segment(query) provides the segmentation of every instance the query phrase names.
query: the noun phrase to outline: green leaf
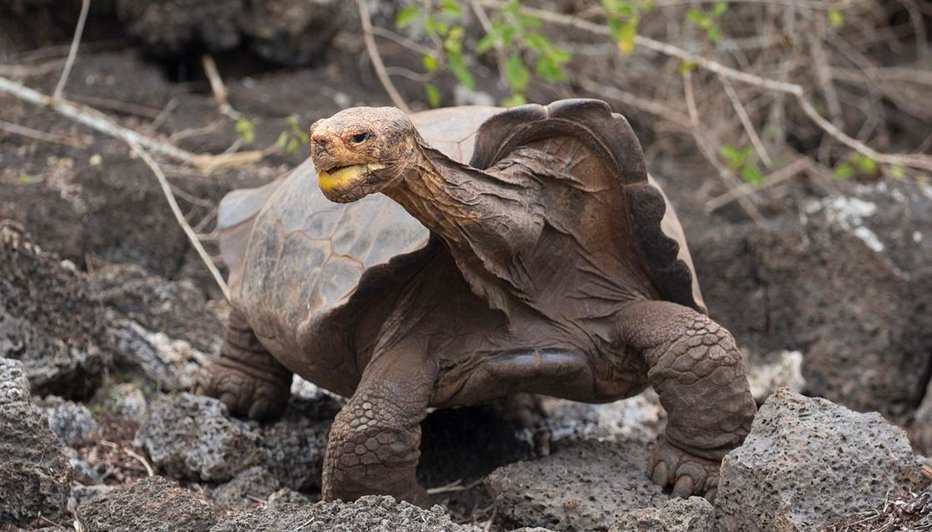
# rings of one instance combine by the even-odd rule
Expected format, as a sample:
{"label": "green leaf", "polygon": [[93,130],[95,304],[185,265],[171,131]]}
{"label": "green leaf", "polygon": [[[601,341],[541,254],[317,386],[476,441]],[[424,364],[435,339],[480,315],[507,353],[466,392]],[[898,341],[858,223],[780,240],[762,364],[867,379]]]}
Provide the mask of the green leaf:
{"label": "green leaf", "polygon": [[891,176],[895,179],[899,180],[904,179],[906,175],[905,168],[899,165],[894,165],[890,167]]}
{"label": "green leaf", "polygon": [[505,65],[507,79],[512,88],[517,92],[523,92],[530,81],[531,75],[520,56],[513,52],[508,58]]}
{"label": "green leaf", "polygon": [[550,41],[542,35],[538,33],[532,33],[526,36],[525,40],[530,48],[542,54],[547,53],[551,47]]}
{"label": "green leaf", "polygon": [[476,45],[475,52],[477,55],[481,55],[489,51],[495,47],[496,41],[496,37],[491,32],[481,38]]}
{"label": "green leaf", "polygon": [[559,48],[552,48],[551,52],[550,57],[555,63],[559,64],[563,64],[568,62],[571,60],[572,56],[570,52],[566,50]]}
{"label": "green leaf", "polygon": [[833,171],[836,176],[841,179],[847,179],[851,178],[854,174],[854,168],[850,163],[844,162],[838,164],[834,167]]}
{"label": "green leaf", "polygon": [[450,16],[460,16],[463,12],[462,8],[456,0],[441,0],[441,9],[444,14]]}
{"label": "green leaf", "polygon": [[876,175],[878,171],[877,162],[868,156],[858,153],[852,156],[851,160],[855,167],[862,172],[872,175]]}
{"label": "green leaf", "polygon": [[429,105],[433,108],[439,107],[441,103],[441,95],[439,89],[435,85],[430,83],[425,84],[425,89]]}
{"label": "green leaf", "polygon": [[292,137],[288,142],[285,149],[286,153],[291,154],[295,153],[299,149],[301,145],[297,138]]}
{"label": "green leaf", "polygon": [[412,6],[407,6],[398,12],[395,19],[395,26],[398,28],[404,28],[411,25],[414,21],[418,19],[420,14],[420,10],[417,6],[411,5]]}
{"label": "green leaf", "polygon": [[763,181],[764,177],[760,170],[756,165],[752,164],[745,164],[741,170],[740,174],[742,179],[746,182],[753,184],[759,184]]}
{"label": "green leaf", "polygon": [[250,120],[246,118],[240,118],[234,123],[234,128],[241,138],[244,144],[251,144],[255,139],[255,124]]}
{"label": "green leaf", "polygon": [[475,81],[472,74],[466,66],[462,56],[449,56],[449,66],[450,70],[462,85],[471,90],[475,90],[476,86]]}
{"label": "green leaf", "polygon": [[723,35],[721,30],[718,26],[712,25],[707,29],[707,34],[711,42],[718,44],[717,43],[721,42]]}
{"label": "green leaf", "polygon": [[286,131],[282,131],[279,135],[275,143],[275,144],[280,150],[284,150],[285,147],[288,141],[289,137],[288,133]]}
{"label": "green leaf", "polygon": [[692,71],[697,67],[696,63],[689,61],[684,61],[679,64],[678,70],[680,74],[685,76],[688,73]]}
{"label": "green leaf", "polygon": [[511,96],[503,101],[502,104],[503,106],[508,108],[526,104],[527,103],[526,99],[523,94],[516,93]]}
{"label": "green leaf", "polygon": [[720,153],[725,157],[728,162],[729,166],[732,170],[737,170],[744,167],[753,154],[753,150],[751,147],[739,148],[729,145],[725,145],[720,148]]}
{"label": "green leaf", "polygon": [[714,4],[712,8],[711,13],[713,17],[717,18],[721,17],[728,8],[727,2],[719,1]]}
{"label": "green leaf", "polygon": [[435,56],[426,54],[422,56],[422,63],[426,71],[431,73],[437,71],[440,65],[438,60]]}
{"label": "green leaf", "polygon": [[687,19],[701,27],[705,28],[709,21],[707,15],[702,11],[698,9],[694,8],[690,8],[685,15]]}
{"label": "green leaf", "polygon": [[623,55],[629,55],[635,50],[635,41],[637,34],[637,28],[638,20],[636,16],[631,21],[621,24],[617,40],[617,44],[620,51]]}
{"label": "green leaf", "polygon": [[535,66],[535,73],[543,80],[552,82],[564,80],[564,71],[549,57],[542,56],[537,59]]}
{"label": "green leaf", "polygon": [[844,23],[844,15],[842,11],[838,9],[828,9],[828,19],[829,23],[832,28],[840,28]]}

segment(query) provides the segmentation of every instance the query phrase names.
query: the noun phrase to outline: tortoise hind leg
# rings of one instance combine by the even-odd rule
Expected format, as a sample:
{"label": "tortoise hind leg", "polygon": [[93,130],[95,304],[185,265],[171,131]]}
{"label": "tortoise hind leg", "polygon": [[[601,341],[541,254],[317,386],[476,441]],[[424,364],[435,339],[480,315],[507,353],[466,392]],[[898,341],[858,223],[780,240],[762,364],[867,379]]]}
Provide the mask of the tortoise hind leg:
{"label": "tortoise hind leg", "polygon": [[746,376],[746,367],[730,333],[705,315],[683,306],[663,301],[645,301],[630,304],[622,310],[619,324],[623,341],[643,356],[649,368],[648,377],[668,415],[667,427],[648,464],[648,475],[658,484],[672,487],[674,496],[704,495],[713,500],[717,490],[720,463],[725,454],[740,444],[748,433],[756,410]]}
{"label": "tortoise hind leg", "polygon": [[293,374],[272,356],[261,344],[246,322],[245,318],[240,312],[232,310],[227,324],[219,357],[198,372],[195,393],[218,398],[226,405],[232,414],[262,420],[278,417],[283,411],[289,397]]}
{"label": "tortoise hind leg", "polygon": [[322,495],[325,500],[353,500],[363,495],[375,494],[388,495],[420,505],[427,504],[427,491],[416,481],[416,468],[420,455],[421,423],[426,416],[428,404],[434,389],[437,372],[436,364],[422,353],[412,350],[392,351],[376,355],[365,368],[360,382],[352,397],[337,415],[332,425],[325,455],[322,484]]}

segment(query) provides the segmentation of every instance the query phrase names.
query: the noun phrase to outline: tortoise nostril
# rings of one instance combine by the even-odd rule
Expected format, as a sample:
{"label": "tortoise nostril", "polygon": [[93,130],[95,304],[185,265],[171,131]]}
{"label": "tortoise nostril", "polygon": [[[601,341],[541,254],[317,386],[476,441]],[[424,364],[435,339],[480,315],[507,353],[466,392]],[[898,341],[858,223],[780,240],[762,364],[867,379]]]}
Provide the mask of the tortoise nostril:
{"label": "tortoise nostril", "polygon": [[321,151],[328,151],[329,148],[332,142],[331,136],[324,134],[313,134],[311,138],[311,144],[313,149]]}

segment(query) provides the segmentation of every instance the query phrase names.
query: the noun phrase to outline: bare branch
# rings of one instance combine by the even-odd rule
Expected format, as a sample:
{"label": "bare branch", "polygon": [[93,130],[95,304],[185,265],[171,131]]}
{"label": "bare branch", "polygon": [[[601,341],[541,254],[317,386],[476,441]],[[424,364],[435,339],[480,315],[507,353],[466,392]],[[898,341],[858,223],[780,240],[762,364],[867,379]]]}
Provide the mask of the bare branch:
{"label": "bare branch", "polygon": [[87,17],[90,5],[90,0],[83,0],[79,17],[66,62],[61,76],[51,97],[56,100],[59,99],[70,75],[71,70],[77,54]]}
{"label": "bare branch", "polygon": [[[700,129],[700,121],[692,86],[691,72],[686,71],[683,76],[684,94],[690,119],[693,137],[702,154],[717,170],[719,176],[729,189],[737,188],[741,184],[731,171],[722,165],[713,149],[709,145]],[[749,217],[756,222],[761,223],[764,219],[757,206],[746,197],[739,197],[738,202]]]}
{"label": "bare branch", "polygon": [[58,144],[76,148],[83,148],[84,146],[78,139],[64,135],[58,134],[48,133],[5,121],[0,121],[0,130],[41,141],[45,142]]}
{"label": "bare branch", "polygon": [[732,202],[754,194],[788,180],[802,171],[812,167],[812,160],[807,157],[800,157],[791,163],[775,171],[764,178],[760,185],[745,183],[729,190],[721,195],[713,198],[706,202],[705,208],[709,212],[717,210]]}
{"label": "bare branch", "polygon": [[260,161],[266,155],[261,151],[251,151],[217,155],[209,154],[195,154],[117,124],[107,116],[91,108],[62,99],[55,100],[39,92],[4,77],[0,77],[0,92],[6,93],[38,106],[49,108],[71,119],[106,135],[117,138],[129,143],[134,143],[154,152],[192,166],[208,174],[221,168],[254,163]]}
{"label": "bare branch", "polygon": [[725,78],[719,78],[739,118],[739,119],[755,150],[767,168],[772,168],[773,163],[765,147],[757,133],[744,106],[731,84]]}
{"label": "bare branch", "polygon": [[149,153],[142,148],[139,144],[129,139],[123,139],[136,152],[157,178],[163,193],[177,222],[184,232],[204,264],[211,274],[215,282],[221,290],[227,300],[231,301],[230,291],[221,274],[198,239],[196,234],[186,220],[172,192],[171,187],[164,173]]}
{"label": "bare branch", "polygon": [[225,85],[214,60],[208,53],[202,56],[202,64],[220,113],[225,116],[234,120],[240,119],[243,115],[234,109],[229,102],[228,90]]}
{"label": "bare branch", "polygon": [[385,70],[385,67],[373,37],[372,25],[366,0],[356,0],[357,7],[362,27],[365,44],[374,68],[381,83],[395,106],[406,113],[411,113],[411,110],[394,85]]}
{"label": "bare branch", "polygon": [[[716,74],[721,77],[781,93],[793,95],[799,103],[806,115],[810,117],[817,126],[841,143],[878,162],[932,171],[932,157],[923,155],[891,154],[882,153],[849,136],[817,112],[811,102],[806,98],[804,88],[800,85],[767,78],[744,72],[692,53],[674,45],[639,35],[635,39],[636,45],[668,56],[678,58]],[[605,25],[597,24],[575,17],[528,7],[523,10],[528,14],[550,23],[575,28],[595,34],[610,36],[610,29]],[[505,7],[499,0],[482,0],[483,5],[499,8]]]}

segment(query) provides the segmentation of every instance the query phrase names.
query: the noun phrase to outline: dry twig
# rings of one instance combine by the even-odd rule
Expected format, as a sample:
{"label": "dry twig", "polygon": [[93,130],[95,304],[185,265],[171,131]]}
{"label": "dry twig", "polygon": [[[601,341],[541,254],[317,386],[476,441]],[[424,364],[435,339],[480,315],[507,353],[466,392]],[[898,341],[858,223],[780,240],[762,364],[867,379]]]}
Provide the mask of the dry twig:
{"label": "dry twig", "polygon": [[202,64],[220,113],[234,120],[240,119],[244,116],[234,109],[229,102],[229,94],[213,58],[208,54],[202,55]]}
{"label": "dry twig", "polygon": [[72,41],[62,74],[51,97],[56,100],[60,98],[68,79],[75,60],[86,21],[90,5],[90,0],[83,0],[81,9]]}
{"label": "dry twig", "polygon": [[[932,171],[932,157],[923,155],[881,153],[860,141],[849,136],[816,111],[810,100],[806,96],[804,87],[798,84],[771,79],[742,71],[690,52],[680,47],[641,35],[637,35],[634,40],[637,46],[693,64],[724,78],[780,93],[792,95],[797,101],[805,114],[821,129],[829,135],[850,148],[881,163]],[[607,25],[598,24],[572,16],[560,14],[529,7],[524,7],[524,12],[552,24],[575,28],[597,35],[610,36],[611,32]],[[483,5],[502,9],[505,5],[499,0],[480,0]]]}
{"label": "dry twig", "polygon": [[5,121],[0,121],[0,130],[45,142],[58,144],[76,148],[83,148],[83,144],[78,139],[64,135],[48,133]]}
{"label": "dry twig", "polygon": [[373,37],[372,25],[366,0],[356,0],[356,3],[362,27],[365,44],[374,68],[379,79],[389,96],[395,106],[406,113],[412,112],[410,108],[397,90],[386,72],[384,64]]}
{"label": "dry twig", "polygon": [[164,195],[177,221],[204,264],[210,272],[215,281],[227,300],[231,301],[230,292],[227,285],[219,271],[199,241],[196,234],[186,220],[172,193],[171,187],[164,173],[149,153],[144,150],[139,144],[128,139],[124,139],[150,169],[156,177]]}
{"label": "dry twig", "polygon": [[117,124],[107,116],[94,109],[62,99],[55,100],[39,92],[4,77],[0,77],[0,92],[6,93],[38,106],[50,108],[58,113],[106,135],[136,144],[154,152],[192,166],[207,174],[222,168],[257,163],[265,156],[264,152],[258,150],[218,155],[208,154],[195,154]]}

